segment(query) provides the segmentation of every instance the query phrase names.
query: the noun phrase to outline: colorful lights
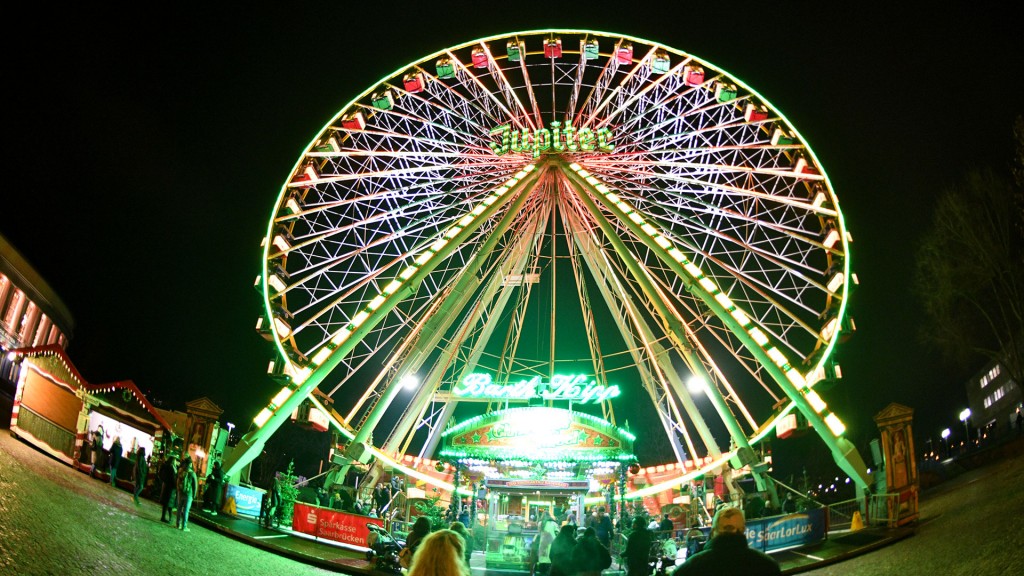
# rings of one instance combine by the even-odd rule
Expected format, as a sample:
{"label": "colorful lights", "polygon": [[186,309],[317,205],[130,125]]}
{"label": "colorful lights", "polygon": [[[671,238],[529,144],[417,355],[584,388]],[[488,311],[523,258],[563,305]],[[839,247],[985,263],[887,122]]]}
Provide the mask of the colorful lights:
{"label": "colorful lights", "polygon": [[842,436],[846,429],[845,425],[841,421],[835,414],[829,413],[824,419],[829,428],[836,437]]}

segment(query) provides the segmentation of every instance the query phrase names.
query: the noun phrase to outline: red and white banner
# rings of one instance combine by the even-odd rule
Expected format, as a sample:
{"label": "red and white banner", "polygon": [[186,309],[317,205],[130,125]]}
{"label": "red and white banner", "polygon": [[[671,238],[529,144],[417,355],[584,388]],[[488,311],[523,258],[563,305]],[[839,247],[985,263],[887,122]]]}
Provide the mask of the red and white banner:
{"label": "red and white banner", "polygon": [[370,523],[383,527],[382,519],[342,512],[295,502],[294,507],[292,525],[293,530],[321,538],[358,546],[367,547],[367,540],[370,530],[365,524]]}

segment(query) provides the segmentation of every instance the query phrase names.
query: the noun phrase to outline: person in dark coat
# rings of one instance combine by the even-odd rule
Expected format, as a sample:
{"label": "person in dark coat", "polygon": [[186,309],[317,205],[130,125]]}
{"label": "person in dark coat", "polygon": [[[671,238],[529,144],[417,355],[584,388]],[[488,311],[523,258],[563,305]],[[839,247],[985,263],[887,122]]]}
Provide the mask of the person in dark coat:
{"label": "person in dark coat", "polygon": [[139,496],[142,491],[145,487],[146,481],[148,474],[148,462],[146,457],[146,453],[144,448],[140,446],[137,450],[135,455],[134,472],[133,470],[135,486],[133,493],[133,499],[136,506],[140,505]]}
{"label": "person in dark coat", "polygon": [[110,467],[110,485],[116,487],[116,482],[118,470],[122,456],[122,448],[119,436],[114,438],[113,443],[110,449],[109,463]]}
{"label": "person in dark coat", "polygon": [[162,506],[162,510],[161,521],[167,523],[171,522],[172,509],[171,500],[176,491],[176,479],[177,457],[174,455],[169,455],[157,471],[161,482],[161,487],[160,502]]}
{"label": "person in dark coat", "polygon": [[551,546],[550,559],[551,557],[551,565],[550,576],[572,576],[577,572],[572,561],[572,554],[577,543],[576,538],[576,526],[572,524],[563,525]]}
{"label": "person in dark coat", "polygon": [[582,537],[576,545],[572,553],[572,563],[577,572],[578,576],[599,576],[603,570],[611,566],[611,557],[607,548],[598,540],[595,528],[592,526],[585,529]]}
{"label": "person in dark coat", "polygon": [[701,552],[687,558],[684,564],[675,570],[672,576],[694,576],[712,574],[723,576],[778,576],[782,574],[779,564],[767,554],[750,548],[747,543],[745,533],[745,519],[741,510],[734,507],[725,507],[718,511],[713,520],[710,540]]}
{"label": "person in dark coat", "polygon": [[622,554],[626,560],[627,576],[645,576],[650,572],[649,565],[653,536],[645,521],[642,517],[636,517],[632,523],[633,532],[629,535],[626,547]]}
{"label": "person in dark coat", "polygon": [[220,462],[215,460],[212,470],[207,477],[204,492],[204,503],[206,507],[212,510],[212,515],[216,516],[220,509],[224,483],[224,474]]}

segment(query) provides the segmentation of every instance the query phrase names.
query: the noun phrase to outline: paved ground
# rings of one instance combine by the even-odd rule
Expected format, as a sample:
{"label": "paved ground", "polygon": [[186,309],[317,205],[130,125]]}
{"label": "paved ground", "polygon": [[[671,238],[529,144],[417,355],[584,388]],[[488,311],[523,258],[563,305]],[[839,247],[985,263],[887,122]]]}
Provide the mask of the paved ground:
{"label": "paved ground", "polygon": [[[194,522],[190,533],[181,533],[159,522],[159,505],[145,500],[139,508],[133,505],[130,494],[89,478],[13,439],[7,430],[0,430],[0,574],[79,574],[105,572],[120,574],[227,574],[278,575],[327,574],[331,572],[258,549]],[[937,575],[956,574],[998,575],[1016,573],[1024,562],[1024,454],[1019,453],[1003,462],[960,476],[927,495],[922,505],[922,520],[916,535],[867,554],[805,573],[819,575]],[[802,571],[812,567],[805,562],[786,561],[787,572]],[[840,546],[842,539],[836,538],[828,546]]]}

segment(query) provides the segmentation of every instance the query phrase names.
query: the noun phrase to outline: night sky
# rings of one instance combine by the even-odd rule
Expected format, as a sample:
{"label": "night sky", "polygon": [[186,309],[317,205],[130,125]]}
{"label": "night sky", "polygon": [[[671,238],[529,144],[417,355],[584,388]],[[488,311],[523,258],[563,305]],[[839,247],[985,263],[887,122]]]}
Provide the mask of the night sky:
{"label": "night sky", "polygon": [[182,409],[188,400],[207,395],[226,409],[225,418],[244,427],[277,389],[264,373],[272,351],[253,330],[261,301],[252,286],[260,265],[260,243],[277,193],[306,144],[349,100],[388,74],[439,49],[484,36],[540,28],[593,29],[639,36],[694,54],[745,81],[785,114],[806,138],[830,176],[853,236],[851,263],[861,282],[850,305],[859,331],[838,353],[845,378],[825,396],[847,423],[853,441],[863,448],[877,433],[871,417],[892,401],[915,408],[917,436],[958,425],[957,414],[967,404],[963,381],[982,366],[952,367],[918,343],[922,313],[910,291],[915,243],[943,186],[975,165],[1006,170],[1012,150],[1012,119],[1024,109],[1024,53],[1018,21],[1009,10],[975,2],[920,11],[888,6],[879,9],[826,7],[819,3],[779,9],[775,3],[672,7],[652,2],[637,10],[632,3],[458,3],[459,8],[432,3],[406,9],[399,3],[338,3],[185,10],[148,5],[137,13],[95,5],[36,14],[8,25],[5,120],[7,183],[0,208],[0,229],[63,298],[77,321],[70,357],[90,382],[131,379],[166,407]]}

